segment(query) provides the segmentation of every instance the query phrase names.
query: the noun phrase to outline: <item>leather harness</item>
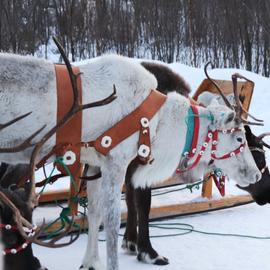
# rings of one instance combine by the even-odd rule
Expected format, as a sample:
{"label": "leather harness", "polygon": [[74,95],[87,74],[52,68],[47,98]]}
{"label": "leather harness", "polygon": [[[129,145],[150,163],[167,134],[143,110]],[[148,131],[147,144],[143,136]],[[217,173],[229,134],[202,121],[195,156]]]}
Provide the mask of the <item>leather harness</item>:
{"label": "leather harness", "polygon": [[[149,162],[151,155],[151,148],[149,122],[154,116],[165,102],[167,97],[156,90],[152,90],[147,98],[143,101],[141,105],[105,132],[94,141],[86,142],[81,142],[82,124],[82,113],[77,113],[70,121],[57,131],[56,136],[56,145],[52,153],[64,157],[64,161],[72,174],[77,175],[80,168],[80,151],[81,147],[95,147],[95,150],[105,156],[115,147],[134,133],[138,131],[140,132],[138,145],[138,157],[142,164],[146,164]],[[57,85],[57,120],[58,122],[70,108],[73,101],[73,94],[70,80],[67,69],[65,65],[55,65]],[[78,82],[79,96],[81,102],[82,99],[82,90],[81,79]],[[79,67],[73,67],[74,74],[79,73]],[[61,165],[56,167],[62,172],[65,172]]]}
{"label": "leather harness", "polygon": [[[61,128],[57,130],[56,135],[56,146],[62,146],[56,148],[55,154],[58,156],[63,156],[66,164],[68,167],[72,175],[77,175],[80,169],[80,147],[73,143],[81,141],[82,127],[82,112],[79,112],[74,115],[72,119],[68,122]],[[73,92],[71,83],[69,75],[67,69],[66,65],[62,65],[56,64],[55,67],[57,87],[57,122],[59,122],[63,117],[70,109],[73,103]],[[82,101],[82,86],[80,76],[77,81],[78,96],[81,104]],[[62,173],[66,174],[65,168],[61,165],[57,163],[57,169]],[[78,67],[72,67],[74,74],[78,74],[80,71]]]}

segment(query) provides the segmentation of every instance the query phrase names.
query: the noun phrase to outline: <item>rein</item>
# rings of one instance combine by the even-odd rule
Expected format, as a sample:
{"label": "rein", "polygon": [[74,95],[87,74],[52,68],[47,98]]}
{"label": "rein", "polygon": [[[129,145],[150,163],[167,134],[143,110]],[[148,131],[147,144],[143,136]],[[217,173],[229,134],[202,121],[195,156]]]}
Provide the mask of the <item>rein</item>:
{"label": "rein", "polygon": [[[14,255],[26,249],[30,243],[28,240],[27,240],[22,243],[23,244],[16,246],[18,247],[10,248],[5,248],[2,252],[2,253],[4,256],[10,254]],[[16,225],[4,224],[0,223],[0,228],[9,231],[18,231],[19,233],[18,227]],[[34,236],[35,234],[35,229],[37,228],[31,229],[33,230],[26,229],[29,236]]]}
{"label": "rein", "polygon": [[[175,171],[178,173],[182,173],[190,170],[196,167],[200,161],[210,143],[211,145],[211,161],[217,160],[221,160],[230,158],[242,152],[246,145],[246,141],[243,143],[236,149],[221,156],[220,157],[216,156],[217,148],[219,141],[218,139],[219,133],[230,134],[236,132],[243,131],[238,128],[231,128],[233,129],[221,130],[209,130],[204,141],[200,150],[195,160],[192,165],[183,169],[179,168]],[[190,109],[189,107],[187,118],[188,116],[188,121],[186,121],[187,125],[187,130],[186,141],[184,149],[182,155],[185,158],[183,159],[188,161],[189,159],[194,157],[197,152],[199,129],[200,125],[199,120],[200,117],[206,117],[212,119],[211,114],[210,116],[200,115],[197,106],[191,104]],[[191,135],[192,137],[192,141],[190,141]]]}
{"label": "rein", "polygon": [[[178,168],[176,172],[178,173],[182,173],[190,170],[197,166],[206,150],[209,144],[211,144],[211,159],[214,160],[221,160],[230,158],[242,152],[243,152],[245,145],[246,147],[246,142],[243,143],[236,149],[219,157],[216,156],[217,146],[219,141],[218,140],[218,135],[219,133],[228,134],[235,132],[241,131],[241,129],[237,129],[233,128],[232,129],[224,130],[216,130],[212,131],[212,130],[208,131],[207,135],[201,148],[193,164],[189,167],[184,169],[180,169]],[[195,147],[190,152],[186,152],[185,151],[184,156],[188,158],[191,156],[195,156],[196,151],[197,153],[197,148]]]}

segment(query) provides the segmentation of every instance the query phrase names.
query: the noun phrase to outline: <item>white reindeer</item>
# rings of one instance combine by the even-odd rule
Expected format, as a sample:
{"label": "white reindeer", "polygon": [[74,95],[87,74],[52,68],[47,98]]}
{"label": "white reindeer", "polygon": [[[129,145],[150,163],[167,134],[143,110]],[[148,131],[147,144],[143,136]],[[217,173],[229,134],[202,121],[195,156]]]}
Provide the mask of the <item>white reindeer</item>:
{"label": "white reindeer", "polygon": [[[30,111],[34,112],[22,120],[0,132],[0,148],[14,146],[45,124],[49,127],[56,125],[56,81],[53,63],[47,61],[7,54],[0,54],[0,101],[1,107],[0,124]],[[116,87],[118,98],[113,102],[103,107],[92,108],[83,112],[82,142],[96,139],[101,134],[139,106],[142,102],[157,85],[156,79],[140,65],[127,58],[118,56],[104,56],[96,58],[81,65],[83,93],[83,103],[95,102],[111,94],[113,83]],[[117,250],[118,234],[120,222],[120,208],[121,190],[127,167],[132,160],[137,156],[138,131],[113,149],[107,156],[103,156],[90,147],[81,149],[81,163],[90,164],[89,175],[99,169],[103,172],[101,179],[88,183],[89,215],[89,230],[87,247],[81,268],[85,270],[99,270],[104,269],[98,254],[98,232],[99,224],[102,218],[106,229],[107,247],[107,270],[119,270]],[[150,130],[152,146],[152,155],[154,160],[151,164],[139,167],[135,173],[132,180],[135,187],[151,186],[160,182],[172,175],[178,165],[185,142],[187,113],[190,106],[189,100],[173,92],[158,112],[150,122]],[[219,104],[212,104],[207,108],[199,108],[200,124],[198,151],[210,129],[216,129],[223,130],[238,127],[241,131],[227,134],[219,133],[220,138],[216,155],[220,156],[239,148],[239,138],[244,141],[243,125],[234,121],[235,112]],[[259,180],[261,176],[247,146],[239,154],[222,161],[216,160],[215,164],[236,181],[241,186],[246,186]],[[6,154],[0,154],[0,161],[11,163],[28,163],[31,153],[31,148],[18,153]],[[197,170],[193,170],[197,176],[201,176],[211,160],[211,155],[209,147],[202,156]],[[44,145],[39,154],[39,159],[46,155],[55,145],[55,135]],[[42,131],[34,141],[39,140],[46,131]]]}

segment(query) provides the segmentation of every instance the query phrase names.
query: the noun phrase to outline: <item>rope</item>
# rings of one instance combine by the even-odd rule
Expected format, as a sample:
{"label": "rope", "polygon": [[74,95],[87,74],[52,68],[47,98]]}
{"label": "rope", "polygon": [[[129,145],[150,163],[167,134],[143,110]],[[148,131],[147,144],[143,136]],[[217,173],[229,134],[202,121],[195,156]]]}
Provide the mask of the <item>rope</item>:
{"label": "rope", "polygon": [[[44,238],[49,239],[50,239],[54,237],[60,233],[63,229],[65,229],[66,224],[70,224],[71,222],[70,217],[69,217],[71,212],[70,207],[64,207],[55,200],[56,205],[61,208],[62,208],[62,210],[58,218],[51,222],[45,227],[44,231],[47,231],[47,236]],[[73,177],[70,171],[66,165],[63,160],[63,157],[56,157],[54,163],[58,163],[62,165],[64,168],[67,174],[70,178],[73,185],[75,189],[77,194],[71,199],[74,201],[80,203],[78,204],[84,208],[84,210],[83,215],[86,216],[87,200],[87,198],[79,198],[79,190]],[[56,167],[54,164],[54,166],[50,173],[48,178],[46,180],[44,185],[39,193],[40,196],[44,191],[47,185],[50,181],[54,172],[55,172]],[[55,224],[59,222],[61,224],[59,228],[58,228],[52,232],[48,232],[48,230]],[[74,223],[73,226],[77,229],[81,230],[81,225]]]}
{"label": "rope", "polygon": [[168,237],[179,236],[190,233],[194,232],[200,234],[214,236],[233,237],[244,238],[262,240],[270,240],[270,236],[260,236],[241,234],[230,233],[212,232],[207,232],[202,230],[198,230],[194,228],[194,226],[189,224],[183,223],[150,223],[148,227],[155,228],[166,230],[175,230],[184,231],[180,233],[179,233],[160,235],[153,235],[149,238],[155,238]]}
{"label": "rope", "polygon": [[[161,238],[172,237],[181,236],[192,233],[196,233],[211,236],[234,237],[258,240],[270,240],[270,236],[259,236],[253,235],[239,234],[231,233],[213,232],[209,232],[201,230],[197,230],[193,225],[186,223],[180,223],[176,222],[168,223],[153,223],[149,222],[149,228],[154,228],[164,230],[174,230],[181,231],[178,233],[161,234],[157,235],[151,235],[150,238]],[[105,239],[99,239],[100,242],[104,242],[107,240]],[[124,237],[124,235],[122,234],[118,234],[119,237]]]}

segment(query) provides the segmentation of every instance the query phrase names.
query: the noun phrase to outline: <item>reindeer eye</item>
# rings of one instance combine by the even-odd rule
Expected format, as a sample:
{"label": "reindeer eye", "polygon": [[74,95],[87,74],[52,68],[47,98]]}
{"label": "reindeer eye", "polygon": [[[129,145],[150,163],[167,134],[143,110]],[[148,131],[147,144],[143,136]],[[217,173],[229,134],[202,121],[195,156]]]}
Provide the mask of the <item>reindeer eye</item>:
{"label": "reindeer eye", "polygon": [[242,143],[243,142],[243,138],[239,137],[237,139],[238,142]]}

